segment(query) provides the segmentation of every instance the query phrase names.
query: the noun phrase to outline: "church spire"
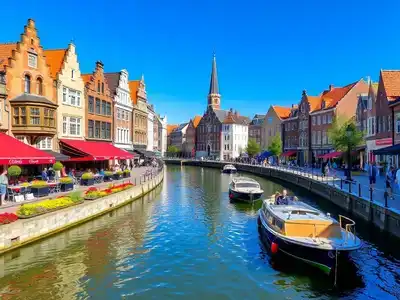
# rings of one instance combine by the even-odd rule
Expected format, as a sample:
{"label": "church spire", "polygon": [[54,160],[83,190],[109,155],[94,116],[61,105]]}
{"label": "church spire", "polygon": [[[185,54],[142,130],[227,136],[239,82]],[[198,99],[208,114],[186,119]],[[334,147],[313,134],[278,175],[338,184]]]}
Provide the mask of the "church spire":
{"label": "church spire", "polygon": [[216,59],[215,52],[213,56],[212,66],[212,70],[211,75],[209,92],[208,97],[208,106],[210,106],[215,109],[220,109],[220,98],[218,82]]}

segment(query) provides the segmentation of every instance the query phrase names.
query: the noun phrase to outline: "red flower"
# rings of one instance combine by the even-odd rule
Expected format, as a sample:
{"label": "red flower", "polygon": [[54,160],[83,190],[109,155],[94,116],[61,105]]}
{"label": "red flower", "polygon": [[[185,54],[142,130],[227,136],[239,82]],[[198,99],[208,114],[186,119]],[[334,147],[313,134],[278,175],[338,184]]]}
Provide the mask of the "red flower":
{"label": "red flower", "polygon": [[3,213],[1,214],[0,215],[0,225],[7,224],[11,223],[17,220],[18,220],[18,216],[12,213]]}

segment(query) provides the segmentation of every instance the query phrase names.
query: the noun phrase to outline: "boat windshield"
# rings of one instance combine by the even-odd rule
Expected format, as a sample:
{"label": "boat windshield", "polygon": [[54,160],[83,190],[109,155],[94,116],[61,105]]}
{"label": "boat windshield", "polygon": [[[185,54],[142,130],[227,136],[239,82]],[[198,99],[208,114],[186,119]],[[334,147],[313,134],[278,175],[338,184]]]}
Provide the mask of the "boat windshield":
{"label": "boat windshield", "polygon": [[236,188],[259,188],[259,185],[256,183],[247,182],[243,182],[241,183],[236,183]]}

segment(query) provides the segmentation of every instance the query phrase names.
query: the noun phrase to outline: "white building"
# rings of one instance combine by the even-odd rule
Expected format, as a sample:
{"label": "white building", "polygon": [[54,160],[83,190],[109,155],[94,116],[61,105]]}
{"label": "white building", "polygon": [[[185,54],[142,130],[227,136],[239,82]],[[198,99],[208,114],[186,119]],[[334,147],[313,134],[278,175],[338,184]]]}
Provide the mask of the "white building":
{"label": "white building", "polygon": [[159,130],[158,139],[158,148],[162,155],[163,156],[164,156],[167,150],[167,116],[163,116],[162,118],[161,115],[158,119],[159,124],[158,125],[158,132]]}
{"label": "white building", "polygon": [[154,126],[153,122],[155,121],[155,114],[151,105],[148,104],[147,107],[148,112],[147,119],[147,145],[146,150],[149,151],[153,152],[154,150]]}
{"label": "white building", "polygon": [[248,126],[250,120],[246,117],[239,116],[237,112],[233,113],[230,109],[222,125],[222,132],[221,155],[221,159],[227,160],[228,159],[233,159],[239,157],[241,153],[244,153],[246,148],[248,144]]}
{"label": "white building", "polygon": [[114,103],[114,120],[113,124],[114,130],[114,145],[119,148],[127,150],[133,150],[132,137],[132,118],[133,104],[131,100],[130,91],[128,81],[128,74],[127,70],[121,70],[120,72],[110,73],[105,73],[104,75],[107,81]]}

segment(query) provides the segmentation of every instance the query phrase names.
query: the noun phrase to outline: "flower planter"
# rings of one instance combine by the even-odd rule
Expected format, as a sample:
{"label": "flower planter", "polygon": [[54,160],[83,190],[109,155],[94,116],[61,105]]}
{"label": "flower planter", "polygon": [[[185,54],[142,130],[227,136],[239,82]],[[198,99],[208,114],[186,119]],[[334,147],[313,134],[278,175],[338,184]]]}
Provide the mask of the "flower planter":
{"label": "flower planter", "polygon": [[73,183],[61,183],[60,190],[63,192],[69,191],[73,190],[74,186]]}
{"label": "flower planter", "polygon": [[48,196],[50,192],[50,188],[47,186],[43,186],[45,187],[31,187],[31,193],[37,198],[41,197]]}
{"label": "flower planter", "polygon": [[129,173],[123,173],[123,178],[130,178],[131,176],[131,174]]}
{"label": "flower planter", "polygon": [[121,175],[117,174],[113,174],[113,178],[114,180],[118,180],[121,179]]}
{"label": "flower planter", "polygon": [[95,198],[89,197],[84,197],[85,200],[91,201],[101,198],[99,197],[93,197]]}
{"label": "flower planter", "polygon": [[104,182],[108,182],[113,181],[113,177],[111,176],[107,176],[105,175],[103,179]]}
{"label": "flower planter", "polygon": [[84,203],[83,199],[82,201],[76,202],[70,205],[60,207],[41,212],[42,213],[33,214],[28,216],[22,215],[17,215],[19,219],[27,219],[42,215],[48,213],[52,212],[69,207],[81,204],[82,203]]}
{"label": "flower planter", "polygon": [[85,186],[89,186],[94,185],[94,179],[92,178],[90,179],[81,179],[81,185]]}

